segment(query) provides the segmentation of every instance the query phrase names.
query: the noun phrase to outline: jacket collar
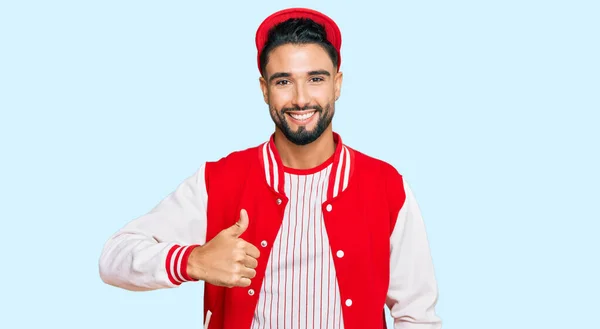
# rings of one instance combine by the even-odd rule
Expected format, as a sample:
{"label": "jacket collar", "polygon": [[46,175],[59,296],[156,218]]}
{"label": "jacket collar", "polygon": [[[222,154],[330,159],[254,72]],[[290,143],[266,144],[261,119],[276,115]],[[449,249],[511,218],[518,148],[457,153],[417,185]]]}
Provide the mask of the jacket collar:
{"label": "jacket collar", "polygon": [[[336,197],[347,188],[354,169],[354,151],[349,147],[343,144],[341,137],[338,133],[333,132],[333,137],[336,144],[336,148],[332,157],[322,164],[308,171],[312,172],[316,172],[332,164],[331,173],[329,177],[328,200]],[[284,184],[285,180],[284,178],[285,168],[282,162],[274,142],[274,134],[272,134],[267,142],[263,143],[259,148],[259,158],[263,168],[264,176],[267,185],[277,193],[281,195],[285,194]]]}

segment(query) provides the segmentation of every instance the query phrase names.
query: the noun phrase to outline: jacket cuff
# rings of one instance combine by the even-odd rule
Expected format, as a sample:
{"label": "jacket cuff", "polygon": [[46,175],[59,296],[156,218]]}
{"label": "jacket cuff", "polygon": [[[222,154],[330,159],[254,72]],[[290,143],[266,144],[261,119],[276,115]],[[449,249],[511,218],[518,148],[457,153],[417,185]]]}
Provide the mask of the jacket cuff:
{"label": "jacket cuff", "polygon": [[189,257],[194,248],[200,245],[181,246],[176,244],[171,247],[168,252],[165,263],[166,272],[169,280],[172,284],[177,285],[177,286],[184,282],[193,281],[199,281],[190,277],[187,272],[187,266]]}

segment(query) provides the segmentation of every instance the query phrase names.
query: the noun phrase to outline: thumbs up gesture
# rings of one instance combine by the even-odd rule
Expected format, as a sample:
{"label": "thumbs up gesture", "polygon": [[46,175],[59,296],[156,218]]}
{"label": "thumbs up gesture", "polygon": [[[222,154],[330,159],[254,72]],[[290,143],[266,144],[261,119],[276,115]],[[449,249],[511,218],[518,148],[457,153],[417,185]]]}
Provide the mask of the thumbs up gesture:
{"label": "thumbs up gesture", "polygon": [[256,247],[240,238],[240,236],[248,229],[249,221],[247,213],[243,208],[240,213],[240,218],[235,224],[223,230],[212,239],[202,246],[195,248],[189,256],[187,269],[188,273],[192,278],[204,281],[217,286],[234,287],[245,287],[249,286],[256,273],[255,269],[257,266],[260,253]]}

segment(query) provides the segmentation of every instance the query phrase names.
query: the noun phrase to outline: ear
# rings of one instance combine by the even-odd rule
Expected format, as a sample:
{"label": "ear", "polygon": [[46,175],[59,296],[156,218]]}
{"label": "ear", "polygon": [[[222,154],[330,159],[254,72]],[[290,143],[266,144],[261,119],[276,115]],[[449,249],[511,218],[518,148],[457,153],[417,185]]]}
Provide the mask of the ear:
{"label": "ear", "polygon": [[261,76],[259,79],[260,86],[263,96],[264,101],[267,105],[268,103],[268,85],[265,79]]}
{"label": "ear", "polygon": [[342,83],[343,79],[343,73],[341,72],[337,72],[334,79],[335,97],[336,100],[338,100],[340,96],[341,92]]}

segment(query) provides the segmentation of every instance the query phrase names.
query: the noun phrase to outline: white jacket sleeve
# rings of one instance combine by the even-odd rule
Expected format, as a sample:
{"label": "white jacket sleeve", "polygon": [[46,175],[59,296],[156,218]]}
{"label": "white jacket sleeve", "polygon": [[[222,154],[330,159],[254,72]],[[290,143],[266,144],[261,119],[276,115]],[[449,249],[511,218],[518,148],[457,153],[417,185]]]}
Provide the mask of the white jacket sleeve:
{"label": "white jacket sleeve", "polygon": [[406,200],[400,211],[390,239],[391,246],[390,267],[390,282],[386,303],[394,320],[394,329],[441,329],[441,320],[435,312],[438,296],[438,291],[426,231],[419,207],[408,184],[404,180],[404,188],[406,196]]}
{"label": "white jacket sleeve", "polygon": [[187,260],[194,246],[205,244],[207,216],[206,212],[208,196],[206,190],[204,173],[205,163],[195,173],[186,179],[171,193],[149,212],[135,219],[128,223],[108,239],[104,246],[99,261],[99,270],[101,279],[107,284],[129,290],[140,291],[176,287],[184,282],[193,280],[186,272]]}

